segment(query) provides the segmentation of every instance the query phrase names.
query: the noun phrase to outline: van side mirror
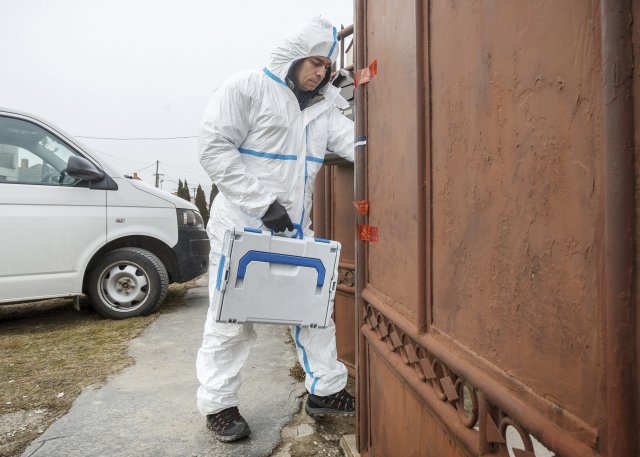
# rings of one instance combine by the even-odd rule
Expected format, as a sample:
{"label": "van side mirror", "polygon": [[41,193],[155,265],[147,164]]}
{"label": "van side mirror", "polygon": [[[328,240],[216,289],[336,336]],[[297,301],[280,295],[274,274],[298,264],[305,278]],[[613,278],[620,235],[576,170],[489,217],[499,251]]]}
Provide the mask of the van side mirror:
{"label": "van side mirror", "polygon": [[105,177],[105,173],[97,168],[95,165],[85,158],[73,155],[68,159],[66,172],[68,176],[92,182],[99,181]]}

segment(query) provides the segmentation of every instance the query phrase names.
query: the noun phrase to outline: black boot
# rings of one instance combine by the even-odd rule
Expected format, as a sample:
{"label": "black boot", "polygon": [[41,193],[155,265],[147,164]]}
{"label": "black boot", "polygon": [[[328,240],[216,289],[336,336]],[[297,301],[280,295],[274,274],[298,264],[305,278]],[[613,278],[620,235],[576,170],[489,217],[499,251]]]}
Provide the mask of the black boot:
{"label": "black boot", "polygon": [[355,398],[349,394],[344,389],[332,395],[324,396],[317,396],[310,393],[305,406],[305,410],[309,416],[323,416],[327,415],[342,416],[355,416]]}
{"label": "black boot", "polygon": [[240,413],[237,407],[231,407],[214,414],[207,415],[207,428],[213,431],[216,437],[219,441],[226,442],[236,441],[249,435],[251,432],[247,423]]}

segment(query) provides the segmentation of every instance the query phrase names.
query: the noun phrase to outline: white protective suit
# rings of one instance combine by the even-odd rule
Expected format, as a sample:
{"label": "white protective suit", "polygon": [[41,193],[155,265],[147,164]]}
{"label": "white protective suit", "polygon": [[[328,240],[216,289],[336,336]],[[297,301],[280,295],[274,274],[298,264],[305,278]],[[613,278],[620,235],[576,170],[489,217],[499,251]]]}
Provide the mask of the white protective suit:
{"label": "white protective suit", "polygon": [[[353,123],[336,108],[347,106],[338,89],[328,84],[318,91],[324,98],[301,111],[297,98],[285,80],[293,61],[312,56],[325,56],[334,61],[338,53],[337,31],[327,20],[317,18],[311,21],[300,31],[274,50],[268,66],[261,70],[240,74],[228,80],[217,89],[207,109],[201,126],[200,147],[200,162],[220,191],[213,203],[207,229],[211,243],[210,272],[217,272],[225,230],[263,227],[261,218],[276,199],[285,207],[293,223],[303,226],[305,236],[314,236],[309,226],[315,176],[322,165],[327,150],[353,161]],[[215,322],[216,311],[210,306],[206,320],[202,344],[197,357],[197,374],[201,385],[197,393],[198,409],[205,416],[239,404],[237,393],[241,382],[240,371],[246,360],[256,335],[252,324],[220,324]],[[337,359],[334,323],[332,319],[326,329],[291,327],[300,362],[306,373],[306,387],[309,392],[322,396],[333,394],[344,388],[347,380],[347,369]],[[215,274],[210,274],[209,293],[212,298],[215,287]]]}

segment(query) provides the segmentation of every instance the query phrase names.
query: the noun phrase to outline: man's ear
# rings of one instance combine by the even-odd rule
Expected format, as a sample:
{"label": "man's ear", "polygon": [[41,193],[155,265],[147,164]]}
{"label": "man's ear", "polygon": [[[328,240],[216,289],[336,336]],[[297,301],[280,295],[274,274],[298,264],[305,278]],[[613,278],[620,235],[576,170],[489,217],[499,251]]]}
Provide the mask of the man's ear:
{"label": "man's ear", "polygon": [[298,65],[305,59],[303,58],[293,61],[289,68],[287,75],[287,76],[295,85],[299,84],[297,82],[297,70],[296,72]]}

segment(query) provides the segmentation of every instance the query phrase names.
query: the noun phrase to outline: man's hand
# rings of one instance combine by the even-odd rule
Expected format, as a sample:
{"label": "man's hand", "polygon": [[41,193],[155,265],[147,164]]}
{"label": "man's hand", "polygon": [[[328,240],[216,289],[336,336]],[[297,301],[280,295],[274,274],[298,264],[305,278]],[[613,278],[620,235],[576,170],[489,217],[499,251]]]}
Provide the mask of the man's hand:
{"label": "man's hand", "polygon": [[262,221],[266,227],[276,232],[283,232],[288,229],[288,230],[293,231],[294,227],[292,222],[285,208],[276,199],[269,207],[262,219]]}

